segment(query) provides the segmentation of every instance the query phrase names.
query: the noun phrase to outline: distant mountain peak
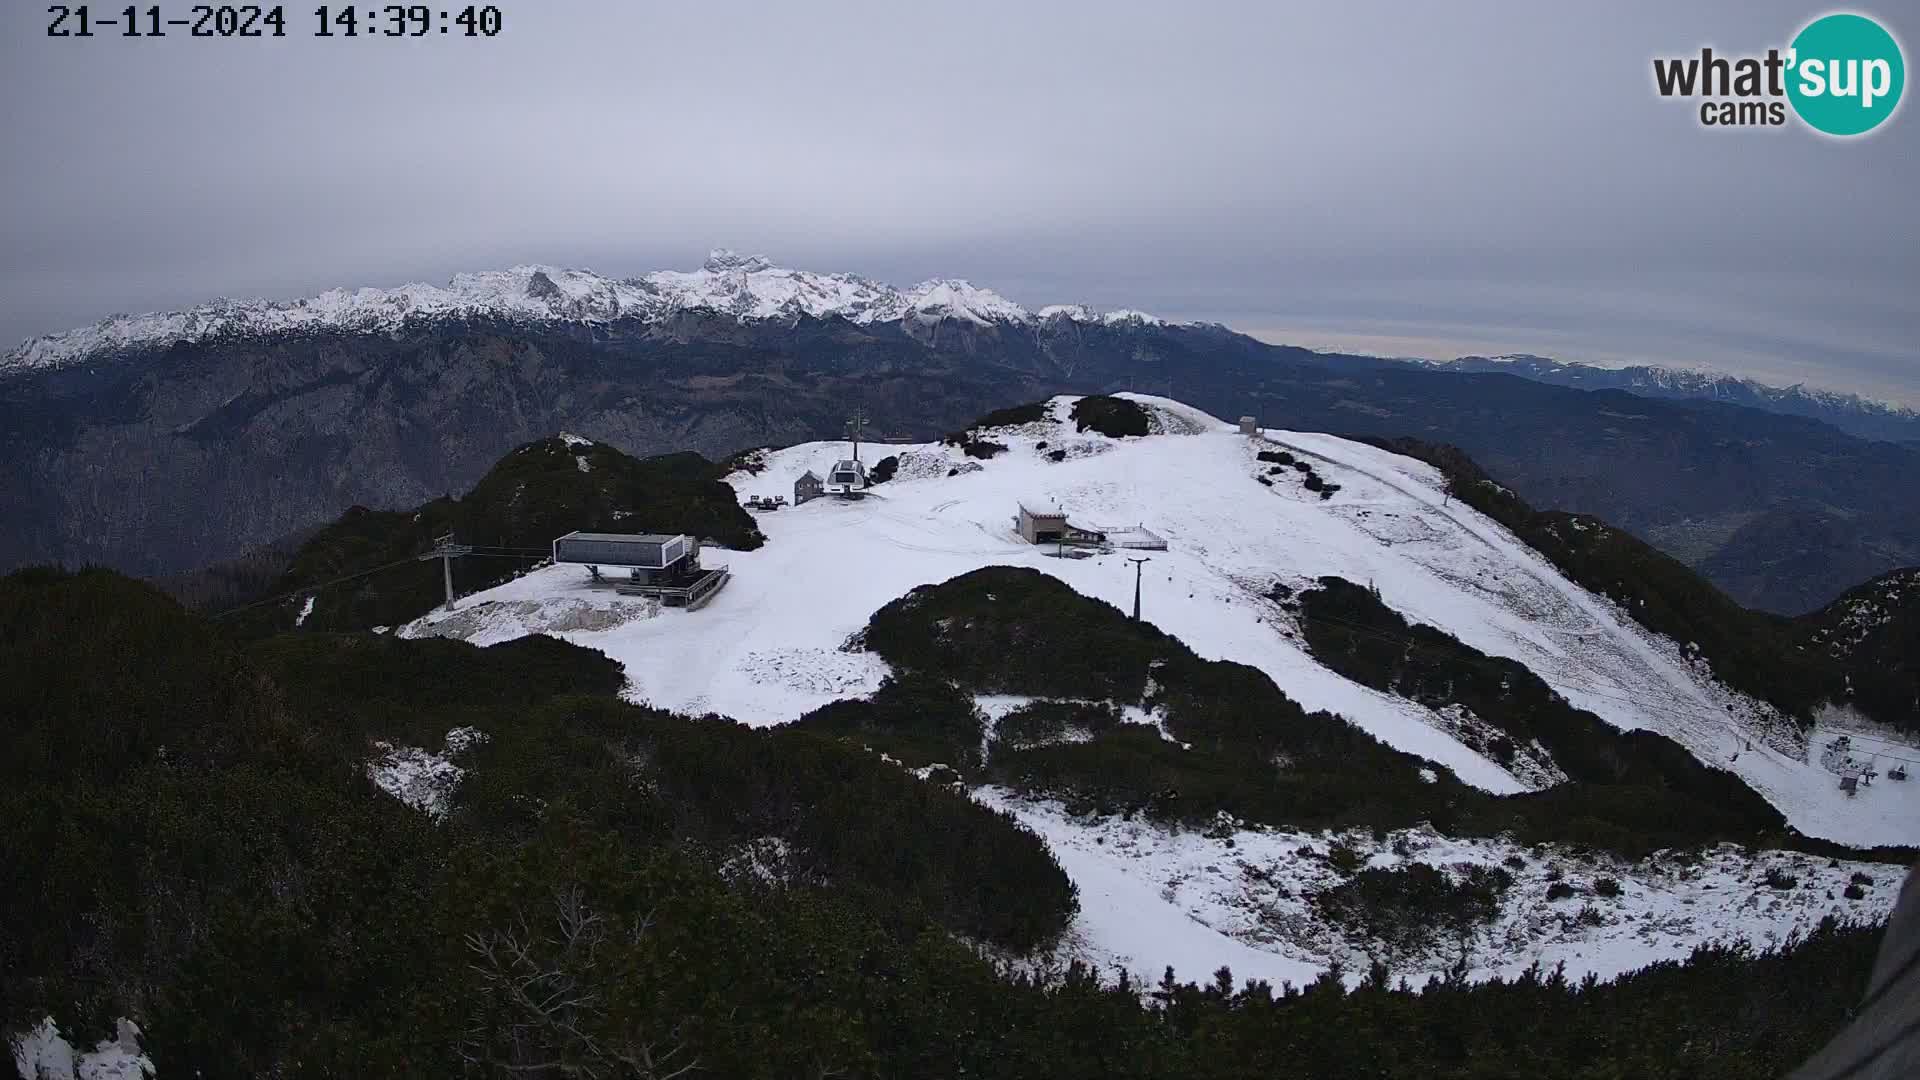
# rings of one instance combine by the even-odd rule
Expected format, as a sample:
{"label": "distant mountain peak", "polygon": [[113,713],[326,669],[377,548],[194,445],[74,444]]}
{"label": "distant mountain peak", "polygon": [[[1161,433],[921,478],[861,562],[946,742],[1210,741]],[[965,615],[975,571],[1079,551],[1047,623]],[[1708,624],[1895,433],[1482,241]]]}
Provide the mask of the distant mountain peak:
{"label": "distant mountain peak", "polygon": [[910,310],[918,317],[955,317],[984,325],[995,322],[1024,323],[1034,317],[1023,308],[992,290],[978,287],[963,279],[937,279],[922,283],[907,292]]}
{"label": "distant mountain peak", "polygon": [[763,254],[742,254],[726,248],[717,248],[711,250],[703,266],[704,270],[714,273],[742,272],[754,273],[768,270],[774,268],[771,260]]}

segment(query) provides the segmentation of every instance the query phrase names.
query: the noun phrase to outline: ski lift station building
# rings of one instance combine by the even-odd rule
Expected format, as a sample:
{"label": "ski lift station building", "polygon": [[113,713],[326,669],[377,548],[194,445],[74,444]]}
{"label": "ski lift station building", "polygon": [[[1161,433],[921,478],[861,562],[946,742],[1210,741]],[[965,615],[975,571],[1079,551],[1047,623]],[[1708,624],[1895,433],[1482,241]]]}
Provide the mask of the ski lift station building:
{"label": "ski lift station building", "polygon": [[687,535],[598,533],[573,531],[553,541],[553,558],[555,562],[624,567],[653,571],[667,571],[694,552],[694,544]]}
{"label": "ski lift station building", "polygon": [[[595,585],[613,585],[624,594],[656,597],[667,605],[695,609],[705,604],[726,582],[730,573],[726,567],[706,568],[701,565],[699,542],[687,535],[598,533],[574,531],[556,539],[552,546],[554,562],[586,565]],[[626,568],[630,572],[625,580],[603,578],[599,570],[602,566]]]}
{"label": "ski lift station building", "polygon": [[1105,534],[1099,530],[1080,527],[1069,522],[1064,512],[1036,511],[1021,503],[1014,519],[1015,529],[1025,541],[1032,544],[1055,543],[1078,544],[1097,544],[1105,541]]}

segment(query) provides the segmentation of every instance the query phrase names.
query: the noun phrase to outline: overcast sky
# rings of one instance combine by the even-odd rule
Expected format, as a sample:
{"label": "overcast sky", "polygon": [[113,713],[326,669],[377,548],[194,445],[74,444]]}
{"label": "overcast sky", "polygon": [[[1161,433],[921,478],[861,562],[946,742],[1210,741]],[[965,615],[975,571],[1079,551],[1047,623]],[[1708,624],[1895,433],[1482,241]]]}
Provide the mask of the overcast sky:
{"label": "overcast sky", "polygon": [[[1272,340],[1408,355],[1527,351],[1604,364],[1651,361],[1828,385],[1920,404],[1920,116],[1909,103],[1881,132],[1847,143],[1787,129],[1703,130],[1694,106],[1653,95],[1651,57],[1780,47],[1824,5],[1743,0],[1699,4],[1375,3],[676,3],[507,0],[497,39],[314,39],[314,4],[289,4],[287,40],[48,39],[42,4],[0,4],[0,342],[220,295],[289,298],[337,285],[389,285],[532,261],[619,274],[697,265],[714,245],[767,253],[786,266],[857,272],[904,285],[931,276],[967,277],[1031,306],[1070,300],[1222,321]],[[1869,8],[1909,43],[1920,39],[1920,9],[1894,3]]]}

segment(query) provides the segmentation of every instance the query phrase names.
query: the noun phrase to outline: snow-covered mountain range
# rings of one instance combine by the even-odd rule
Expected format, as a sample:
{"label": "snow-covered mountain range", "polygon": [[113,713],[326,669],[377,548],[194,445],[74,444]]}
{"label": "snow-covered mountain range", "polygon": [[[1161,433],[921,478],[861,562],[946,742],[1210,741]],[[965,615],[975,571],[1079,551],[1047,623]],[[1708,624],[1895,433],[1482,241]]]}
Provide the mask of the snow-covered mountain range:
{"label": "snow-covered mountain range", "polygon": [[746,322],[838,317],[860,324],[953,319],[980,326],[1049,321],[1160,324],[1155,317],[1129,309],[1101,313],[1086,305],[1052,305],[1033,313],[993,291],[959,279],[935,279],[904,289],[851,274],[801,271],[775,266],[765,257],[715,249],[698,271],[664,270],[618,280],[586,270],[537,265],[457,275],[444,287],[415,283],[392,288],[336,289],[296,301],[215,300],[181,312],[110,316],[93,325],[28,340],[0,358],[0,373],[68,365],[118,350],[205,340],[226,335],[266,335],[331,330],[377,333],[396,329],[416,319],[486,317],[535,322],[598,323],[629,319],[654,323],[687,311],[718,313]]}
{"label": "snow-covered mountain range", "polygon": [[[942,442],[871,448],[898,461],[894,478],[857,502],[829,498],[759,516],[768,544],[750,553],[708,549],[707,563],[728,565],[733,579],[705,610],[689,613],[591,588],[580,566],[549,566],[397,629],[402,637],[449,636],[484,644],[545,632],[603,652],[625,666],[632,700],[696,715],[714,712],[756,725],[783,724],[832,701],[874,693],[890,672],[886,661],[850,642],[880,607],[918,587],[993,565],[1038,569],[1082,594],[1127,609],[1136,583],[1128,555],[1145,554],[1143,617],[1202,656],[1254,666],[1306,709],[1332,711],[1387,744],[1491,794],[1539,791],[1566,780],[1545,751],[1491,757],[1479,718],[1360,685],[1323,664],[1307,645],[1299,612],[1282,600],[1330,575],[1365,584],[1407,620],[1437,627],[1484,654],[1521,662],[1571,703],[1623,731],[1652,730],[1747,783],[1804,833],[1858,845],[1910,843],[1920,832],[1920,787],[1893,783],[1844,794],[1820,749],[1835,732],[1803,732],[1768,705],[1727,688],[1691,645],[1650,633],[1614,602],[1581,588],[1497,523],[1451,498],[1437,469],[1381,449],[1327,435],[1275,430],[1251,439],[1216,418],[1168,399],[1127,394],[1151,411],[1154,435],[1117,439],[1078,429],[1066,418],[1073,398],[1054,398],[1044,419],[983,433],[1008,449],[980,461]],[[1083,908],[1074,943],[1085,957],[1151,975],[1167,963],[1191,977],[1228,963],[1238,975],[1304,981],[1331,964],[1364,961],[1353,945],[1317,921],[1303,898],[1333,880],[1324,853],[1340,842],[1373,866],[1485,864],[1510,868],[1521,883],[1495,927],[1472,944],[1474,970],[1509,973],[1537,960],[1610,976],[1719,937],[1773,940],[1812,928],[1823,917],[1882,918],[1893,899],[1887,889],[1838,897],[1855,875],[1891,881],[1897,870],[1788,853],[1720,849],[1704,862],[1589,858],[1495,839],[1463,840],[1420,830],[1390,837],[1332,836],[1228,822],[1204,835],[1068,810],[985,786],[973,793],[1043,835],[1081,889]],[[1020,540],[1011,521],[1019,504],[1062,511],[1078,526],[1166,540],[1166,549],[1069,558]],[[844,443],[816,442],[758,454],[728,480],[739,496],[787,494],[803,472],[821,473],[848,452]],[[1270,478],[1258,452],[1282,450],[1312,465],[1327,494]],[[1566,874],[1614,882],[1579,912],[1555,907]],[[977,698],[988,724],[1032,699]],[[1785,893],[1757,880],[1769,869],[1806,883]],[[1129,723],[1160,723],[1134,707]]]}
{"label": "snow-covered mountain range", "polygon": [[1920,411],[1900,404],[1798,383],[1780,388],[1748,378],[1715,371],[1653,365],[1608,368],[1527,354],[1507,354],[1496,356],[1464,356],[1446,361],[1421,361],[1436,370],[1509,373],[1545,383],[1583,389],[1618,389],[1649,397],[1715,401],[1823,420],[1851,433],[1865,437],[1895,441],[1920,440]]}

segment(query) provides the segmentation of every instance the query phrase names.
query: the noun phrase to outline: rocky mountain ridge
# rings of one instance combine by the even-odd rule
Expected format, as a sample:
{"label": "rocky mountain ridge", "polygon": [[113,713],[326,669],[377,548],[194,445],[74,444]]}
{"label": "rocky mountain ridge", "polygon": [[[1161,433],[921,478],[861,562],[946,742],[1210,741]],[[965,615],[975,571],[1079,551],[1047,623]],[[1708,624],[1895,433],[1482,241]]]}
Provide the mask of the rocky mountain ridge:
{"label": "rocky mountain ridge", "polygon": [[959,279],[932,279],[903,290],[853,274],[801,271],[778,267],[765,257],[716,248],[698,271],[662,270],[619,280],[588,270],[529,264],[498,271],[458,274],[444,287],[412,282],[395,288],[332,289],[313,297],[286,301],[217,299],[182,312],[115,315],[87,327],[30,339],[0,358],[0,374],[63,367],[133,349],[202,343],[213,339],[327,332],[386,333],[431,320],[491,318],[514,322],[596,324],[627,320],[660,324],[682,313],[712,313],[744,322],[839,318],[857,325],[910,321],[933,324],[948,318],[983,326],[995,323],[1026,324],[1051,320],[1092,323],[1160,322],[1142,312],[1123,310],[1102,314],[1084,305],[1052,305],[1033,313],[997,293]]}

